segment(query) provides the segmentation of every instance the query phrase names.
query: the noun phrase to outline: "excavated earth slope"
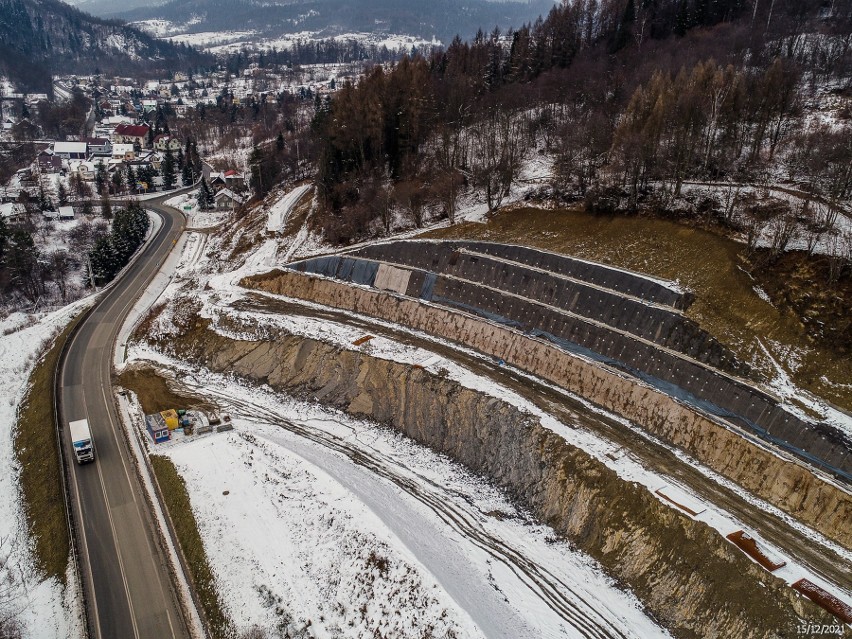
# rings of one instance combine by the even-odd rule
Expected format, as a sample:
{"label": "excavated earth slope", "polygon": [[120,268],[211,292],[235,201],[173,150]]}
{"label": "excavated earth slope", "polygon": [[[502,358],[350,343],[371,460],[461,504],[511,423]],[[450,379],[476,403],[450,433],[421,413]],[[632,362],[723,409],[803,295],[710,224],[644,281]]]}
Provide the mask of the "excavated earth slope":
{"label": "excavated earth slope", "polygon": [[381,422],[450,457],[504,488],[523,506],[596,559],[617,580],[631,589],[645,604],[651,614],[680,637],[793,637],[800,618],[831,624],[833,618],[742,555],[713,530],[661,503],[640,485],[620,480],[614,471],[544,427],[536,419],[501,400],[470,390],[451,380],[418,368],[341,349],[320,341],[266,331],[258,340],[229,338],[212,329],[209,321],[194,315],[183,318],[179,340],[163,340],[159,347],[218,372],[227,372],[285,393],[315,399],[355,415]]}
{"label": "excavated earth slope", "polygon": [[683,450],[702,463],[846,547],[852,549],[852,496],[842,489],[819,478],[803,466],[786,460],[662,392],[639,383],[633,378],[572,355],[549,343],[475,317],[382,292],[288,271],[243,280],[243,285],[273,293],[310,301],[379,318],[467,345],[483,353],[502,358],[510,364],[577,394],[637,424],[655,436]]}

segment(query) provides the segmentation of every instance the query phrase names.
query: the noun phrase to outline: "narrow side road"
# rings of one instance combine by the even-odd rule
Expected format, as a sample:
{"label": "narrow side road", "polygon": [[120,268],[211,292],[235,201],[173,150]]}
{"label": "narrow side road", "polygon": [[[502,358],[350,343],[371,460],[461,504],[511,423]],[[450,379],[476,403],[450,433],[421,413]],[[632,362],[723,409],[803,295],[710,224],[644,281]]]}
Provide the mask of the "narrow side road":
{"label": "narrow side road", "polygon": [[[72,338],[59,370],[61,431],[62,445],[69,469],[69,488],[74,516],[89,626],[89,635],[95,639],[144,639],[189,638],[190,634],[186,626],[155,526],[136,474],[114,403],[111,382],[113,350],[119,330],[138,296],[145,290],[183,231],[186,221],[179,212],[162,204],[172,193],[162,198],[142,202],[143,207],[154,211],[162,218],[162,226],[116,283],[105,292]],[[67,423],[78,419],[88,419],[93,437],[96,458],[94,463],[78,466],[73,459]]]}

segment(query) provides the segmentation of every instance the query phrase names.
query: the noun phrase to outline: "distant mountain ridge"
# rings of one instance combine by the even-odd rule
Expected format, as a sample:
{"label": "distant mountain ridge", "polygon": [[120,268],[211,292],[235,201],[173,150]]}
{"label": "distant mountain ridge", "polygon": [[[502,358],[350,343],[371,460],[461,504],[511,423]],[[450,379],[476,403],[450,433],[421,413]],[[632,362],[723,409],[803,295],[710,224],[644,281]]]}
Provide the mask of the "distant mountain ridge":
{"label": "distant mountain ridge", "polygon": [[291,33],[310,32],[328,36],[351,32],[384,33],[416,36],[427,40],[436,37],[448,44],[456,34],[470,40],[480,28],[487,32],[499,25],[503,30],[529,22],[546,13],[554,6],[553,0],[530,0],[526,2],[490,2],[486,0],[360,0],[299,0],[292,2],[271,2],[265,0],[174,0],[162,5],[138,8],[114,14],[124,20],[137,21],[160,19],[176,24],[192,24],[185,32],[232,31],[256,31],[259,35],[273,37]]}
{"label": "distant mountain ridge", "polygon": [[164,72],[201,64],[207,60],[206,56],[189,47],[162,41],[118,21],[93,17],[57,0],[0,0],[0,75],[6,75],[16,84],[27,89],[44,91],[50,88],[52,73],[137,73],[141,71]]}

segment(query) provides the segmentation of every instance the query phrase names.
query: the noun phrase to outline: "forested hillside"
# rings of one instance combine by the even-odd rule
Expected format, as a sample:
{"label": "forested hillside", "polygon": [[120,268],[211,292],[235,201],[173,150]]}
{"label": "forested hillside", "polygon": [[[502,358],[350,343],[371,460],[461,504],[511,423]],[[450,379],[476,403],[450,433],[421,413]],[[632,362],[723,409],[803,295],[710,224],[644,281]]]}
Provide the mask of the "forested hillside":
{"label": "forested hillside", "polygon": [[187,68],[208,63],[208,59],[191,48],[158,40],[122,23],[95,18],[56,0],[0,0],[0,75],[5,75],[23,89],[46,91],[50,86],[52,73],[152,73]]}
{"label": "forested hillside", "polygon": [[176,25],[185,24],[188,32],[252,30],[263,36],[279,36],[286,33],[321,33],[327,36],[354,32],[404,34],[430,39],[435,37],[447,43],[457,33],[469,38],[481,25],[491,29],[496,25],[515,25],[531,19],[552,7],[552,0],[490,2],[486,0],[471,0],[461,3],[451,0],[360,0],[356,2],[345,0],[305,0],[273,3],[254,0],[173,0],[157,6],[139,8],[114,14],[118,17],[132,21],[155,19],[166,20]]}
{"label": "forested hillside", "polygon": [[[544,18],[505,34],[480,32],[470,44],[457,39],[447,48],[400,62],[392,70],[376,67],[360,82],[319,103],[313,124],[318,167],[317,186],[326,215],[320,216],[329,239],[343,242],[388,231],[393,215],[404,214],[417,226],[428,216],[455,216],[460,193],[478,190],[492,209],[509,193],[523,165],[537,156],[551,167],[553,196],[558,201],[585,200],[587,209],[603,212],[649,210],[670,214],[704,216],[722,224],[747,224],[750,219],[766,221],[775,214],[741,199],[736,203],[720,201],[685,206],[678,199],[685,179],[747,183],[786,179],[815,194],[814,206],[790,215],[812,216],[815,230],[831,221],[831,207],[820,206],[852,196],[852,121],[847,107],[822,120],[811,107],[833,97],[846,101],[852,89],[852,2],[808,0],[577,0],[557,6]],[[276,166],[275,147],[258,150],[256,172],[264,169],[267,186]]]}

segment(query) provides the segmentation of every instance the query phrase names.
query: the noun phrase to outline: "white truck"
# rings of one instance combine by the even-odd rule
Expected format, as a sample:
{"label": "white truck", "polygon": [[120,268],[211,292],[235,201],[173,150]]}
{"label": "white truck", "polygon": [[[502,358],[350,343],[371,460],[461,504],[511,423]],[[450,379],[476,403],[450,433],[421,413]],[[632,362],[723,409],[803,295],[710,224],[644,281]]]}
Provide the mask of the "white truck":
{"label": "white truck", "polygon": [[94,460],[94,452],[91,434],[87,419],[80,419],[69,423],[73,449],[78,464],[82,464]]}

